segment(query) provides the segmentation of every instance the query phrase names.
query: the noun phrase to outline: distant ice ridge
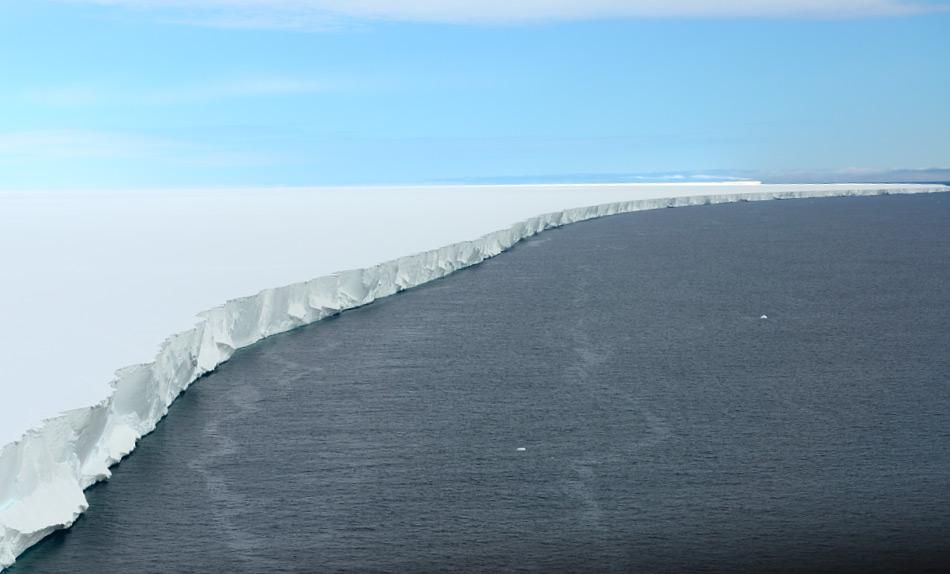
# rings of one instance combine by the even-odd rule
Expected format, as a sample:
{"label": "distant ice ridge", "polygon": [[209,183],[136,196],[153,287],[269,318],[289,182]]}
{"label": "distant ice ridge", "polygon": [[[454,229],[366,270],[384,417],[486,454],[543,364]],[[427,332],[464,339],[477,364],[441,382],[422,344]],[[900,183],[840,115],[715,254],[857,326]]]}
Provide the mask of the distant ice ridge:
{"label": "distant ice ridge", "polygon": [[881,186],[854,187],[803,187],[799,190],[778,189],[719,192],[712,194],[631,200],[565,210],[537,216],[475,239],[400,258],[363,269],[346,271],[264,291],[252,296],[234,299],[199,315],[200,321],[191,329],[168,337],[151,363],[127,367],[117,372],[110,396],[94,406],[72,410],[52,419],[0,450],[0,570],[12,564],[19,554],[58,528],[67,528],[89,507],[83,492],[88,486],[110,477],[110,467],[132,451],[138,439],[154,429],[176,397],[197,379],[230,358],[235,351],[271,335],[285,332],[450,274],[455,271],[477,264],[547,229],[606,216],[652,209],[743,201],[934,192],[950,190],[944,186]]}

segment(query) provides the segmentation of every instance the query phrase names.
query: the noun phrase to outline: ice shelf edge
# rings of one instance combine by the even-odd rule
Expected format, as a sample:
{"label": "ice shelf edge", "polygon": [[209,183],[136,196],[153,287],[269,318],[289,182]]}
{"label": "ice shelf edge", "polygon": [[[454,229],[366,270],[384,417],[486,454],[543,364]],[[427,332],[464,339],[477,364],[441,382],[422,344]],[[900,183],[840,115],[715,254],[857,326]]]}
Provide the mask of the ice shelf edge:
{"label": "ice shelf edge", "polygon": [[21,553],[57,529],[68,528],[89,507],[83,491],[96,482],[110,478],[110,468],[133,450],[139,438],[154,430],[177,396],[202,375],[209,373],[240,349],[271,335],[282,333],[476,265],[547,229],[606,216],[661,208],[763,200],[944,192],[950,187],[935,185],[882,186],[878,188],[847,189],[842,188],[796,191],[755,191],[626,201],[578,208],[540,215],[475,239],[400,258],[362,269],[351,270],[266,290],[252,296],[235,299],[200,314],[198,323],[191,329],[166,338],[153,362],[117,370],[111,395],[96,405],[70,411],[51,419],[0,450],[0,571],[10,566]]}

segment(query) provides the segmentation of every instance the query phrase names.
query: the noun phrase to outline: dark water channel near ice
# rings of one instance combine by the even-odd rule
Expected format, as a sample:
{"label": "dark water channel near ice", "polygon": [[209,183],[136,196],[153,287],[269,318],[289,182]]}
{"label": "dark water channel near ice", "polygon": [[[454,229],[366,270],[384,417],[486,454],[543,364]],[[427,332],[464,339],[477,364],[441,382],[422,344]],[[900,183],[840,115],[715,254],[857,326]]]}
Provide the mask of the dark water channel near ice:
{"label": "dark water channel near ice", "polygon": [[424,571],[766,571],[940,569],[950,560],[950,193],[924,196],[782,201],[672,209],[612,217],[545,233],[478,267],[246,349],[178,398],[166,420],[116,469],[112,480],[87,492],[92,508],[71,530],[55,534],[20,558],[10,574],[49,573]]}

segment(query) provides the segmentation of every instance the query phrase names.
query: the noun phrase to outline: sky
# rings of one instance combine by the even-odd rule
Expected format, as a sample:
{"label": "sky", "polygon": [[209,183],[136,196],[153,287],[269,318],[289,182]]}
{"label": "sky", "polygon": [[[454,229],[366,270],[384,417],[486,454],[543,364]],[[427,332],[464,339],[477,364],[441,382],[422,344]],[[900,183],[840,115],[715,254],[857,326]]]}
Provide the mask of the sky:
{"label": "sky", "polygon": [[950,2],[885,0],[402,0],[0,0],[0,189],[401,184],[606,178],[635,174],[733,174],[776,179],[950,167]]}

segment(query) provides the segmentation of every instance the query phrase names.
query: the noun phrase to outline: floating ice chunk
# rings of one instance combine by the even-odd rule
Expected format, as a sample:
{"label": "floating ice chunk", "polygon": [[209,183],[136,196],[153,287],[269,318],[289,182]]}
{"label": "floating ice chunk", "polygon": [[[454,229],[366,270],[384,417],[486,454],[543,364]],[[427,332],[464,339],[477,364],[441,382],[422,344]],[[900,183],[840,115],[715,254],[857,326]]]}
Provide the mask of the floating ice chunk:
{"label": "floating ice chunk", "polygon": [[517,450],[515,451],[522,452],[526,451],[526,447],[519,447],[515,449]]}
{"label": "floating ice chunk", "polygon": [[768,319],[768,316],[764,314],[760,316],[760,319],[764,319],[762,320]]}

